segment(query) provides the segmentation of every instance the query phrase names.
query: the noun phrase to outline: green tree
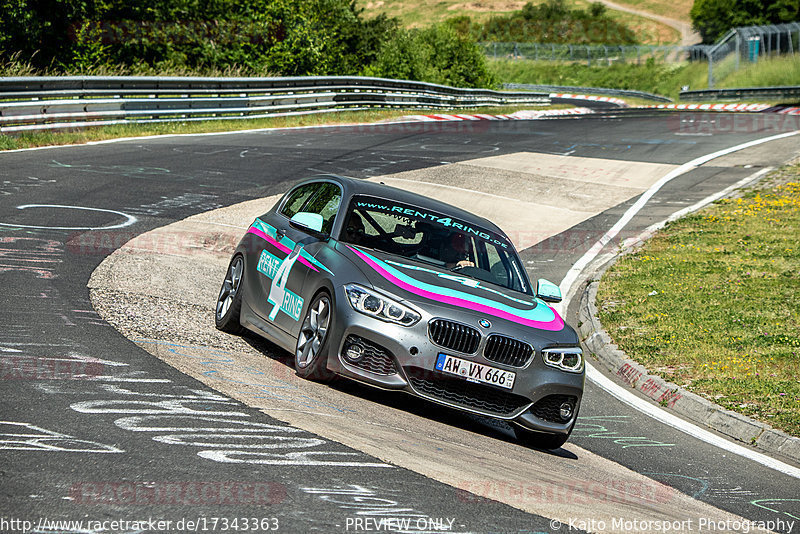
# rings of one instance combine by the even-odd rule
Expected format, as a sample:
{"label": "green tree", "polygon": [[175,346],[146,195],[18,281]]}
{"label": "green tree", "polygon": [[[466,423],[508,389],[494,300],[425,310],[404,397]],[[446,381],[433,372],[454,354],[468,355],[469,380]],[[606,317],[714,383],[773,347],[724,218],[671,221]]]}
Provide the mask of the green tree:
{"label": "green tree", "polygon": [[616,21],[609,16],[604,5],[600,3],[591,3],[587,9],[572,9],[562,0],[547,0],[543,3],[537,4],[528,1],[521,10],[510,14],[494,16],[484,23],[476,23],[462,19],[452,19],[450,24],[462,34],[469,32],[477,41],[513,41],[547,43],[604,44],[633,44],[637,42],[634,32],[622,23]]}
{"label": "green tree", "polygon": [[470,38],[457,35],[452,28],[439,27],[411,32],[400,29],[397,20],[381,16],[367,20],[354,0],[118,0],[0,0],[0,64],[13,57],[37,67],[73,73],[90,73],[107,67],[114,72],[202,72],[231,70],[248,74],[309,75],[353,75],[371,73],[467,86],[491,84],[484,56]]}
{"label": "green tree", "polygon": [[776,24],[795,21],[800,21],[800,0],[695,0],[690,14],[694,28],[700,33],[704,43],[713,43],[734,27],[754,25]]}
{"label": "green tree", "polygon": [[497,83],[488,68],[485,56],[476,43],[458,34],[454,28],[447,24],[437,24],[424,29],[400,30],[394,39],[384,45],[373,64],[366,68],[364,73],[368,75],[400,79],[417,80],[462,87],[492,87]]}

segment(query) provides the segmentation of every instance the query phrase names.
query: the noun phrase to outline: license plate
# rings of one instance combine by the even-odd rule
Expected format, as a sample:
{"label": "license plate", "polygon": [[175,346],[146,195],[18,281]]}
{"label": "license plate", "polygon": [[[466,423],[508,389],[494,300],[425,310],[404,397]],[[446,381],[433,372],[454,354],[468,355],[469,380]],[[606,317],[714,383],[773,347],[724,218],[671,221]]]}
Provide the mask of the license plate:
{"label": "license plate", "polygon": [[440,353],[437,358],[435,370],[448,374],[459,376],[471,382],[483,383],[497,386],[512,390],[516,375],[514,372],[495,368],[467,360]]}

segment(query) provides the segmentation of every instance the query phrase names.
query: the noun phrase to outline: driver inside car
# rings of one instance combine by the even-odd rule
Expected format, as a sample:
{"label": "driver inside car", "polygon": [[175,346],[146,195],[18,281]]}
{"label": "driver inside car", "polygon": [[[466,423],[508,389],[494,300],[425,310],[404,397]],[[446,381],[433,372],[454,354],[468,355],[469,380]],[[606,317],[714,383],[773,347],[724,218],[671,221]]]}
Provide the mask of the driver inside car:
{"label": "driver inside car", "polygon": [[445,262],[445,266],[449,269],[458,269],[466,267],[475,267],[474,262],[470,260],[469,241],[465,234],[455,233],[450,235],[450,239],[445,241],[441,250],[440,257]]}
{"label": "driver inside car", "polygon": [[373,245],[369,236],[366,232],[365,224],[361,216],[357,213],[353,212],[345,226],[346,241],[352,244],[371,248]]}

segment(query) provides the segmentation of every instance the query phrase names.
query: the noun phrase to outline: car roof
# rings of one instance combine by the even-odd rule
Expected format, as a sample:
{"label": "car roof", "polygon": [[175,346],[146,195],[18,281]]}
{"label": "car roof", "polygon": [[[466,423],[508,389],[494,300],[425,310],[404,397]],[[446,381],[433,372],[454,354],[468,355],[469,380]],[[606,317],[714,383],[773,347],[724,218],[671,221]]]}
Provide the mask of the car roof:
{"label": "car roof", "polygon": [[321,180],[327,180],[339,183],[343,189],[343,197],[348,206],[353,195],[367,195],[411,205],[436,212],[459,219],[467,223],[483,227],[501,235],[505,236],[504,232],[491,221],[462,209],[441,201],[435,200],[419,194],[389,186],[382,183],[332,174],[311,176],[299,184]]}

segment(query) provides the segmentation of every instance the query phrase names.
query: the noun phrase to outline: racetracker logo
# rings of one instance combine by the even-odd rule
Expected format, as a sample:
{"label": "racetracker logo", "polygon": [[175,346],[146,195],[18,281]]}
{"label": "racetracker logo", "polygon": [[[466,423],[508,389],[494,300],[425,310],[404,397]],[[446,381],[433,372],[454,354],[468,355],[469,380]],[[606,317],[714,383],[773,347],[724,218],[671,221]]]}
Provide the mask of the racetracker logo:
{"label": "racetracker logo", "polygon": [[91,380],[105,375],[105,364],[101,362],[82,359],[74,359],[67,357],[39,357],[6,353],[5,351],[16,350],[6,348],[0,356],[0,380]]}
{"label": "racetracker logo", "polygon": [[82,256],[107,255],[129,243],[133,238],[137,240],[129,245],[131,251],[154,254],[192,256],[212,252],[227,255],[232,254],[244,230],[237,230],[227,234],[208,232],[168,232],[162,231],[145,233],[140,235],[133,232],[117,231],[93,231],[73,234],[67,241],[67,251],[71,254]]}
{"label": "racetracker logo", "polygon": [[756,133],[768,135],[792,132],[800,129],[800,115],[776,112],[748,113],[694,112],[671,114],[667,118],[669,129],[679,135],[707,136],[725,134],[745,134]]}
{"label": "racetracker logo", "polygon": [[73,484],[70,488],[70,496],[76,504],[110,504],[143,505],[161,504],[180,505],[273,505],[282,503],[286,499],[287,489],[283,484],[268,482],[239,482],[235,481],[219,482],[188,481],[182,482],[130,482],[126,481],[114,482],[84,482]]}
{"label": "racetracker logo", "polygon": [[515,124],[519,121],[503,121],[486,119],[472,120],[446,120],[422,121],[407,117],[399,117],[395,119],[391,119],[383,123],[361,124],[346,124],[326,126],[322,125],[316,126],[302,127],[305,132],[324,135],[344,134],[351,135],[365,134],[370,136],[384,134],[390,135],[405,134],[409,135],[426,134],[460,134],[464,133],[475,134],[483,134],[488,133],[492,123],[504,123],[506,129],[510,124]]}
{"label": "racetracker logo", "polygon": [[661,504],[670,502],[676,496],[676,489],[654,481],[612,480],[607,482],[579,481],[555,483],[483,481],[464,481],[456,487],[458,500],[470,503],[492,500],[508,503],[513,505],[527,503],[568,504],[572,505],[604,503],[625,504]]}

